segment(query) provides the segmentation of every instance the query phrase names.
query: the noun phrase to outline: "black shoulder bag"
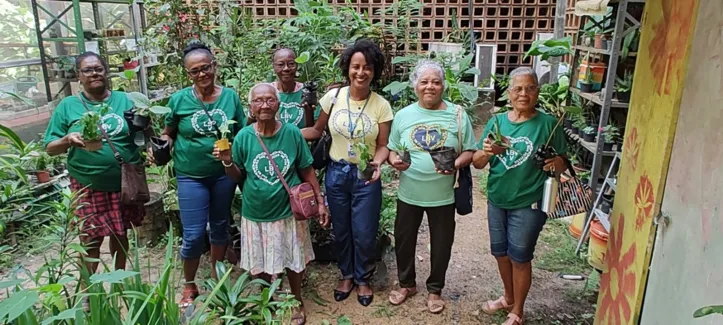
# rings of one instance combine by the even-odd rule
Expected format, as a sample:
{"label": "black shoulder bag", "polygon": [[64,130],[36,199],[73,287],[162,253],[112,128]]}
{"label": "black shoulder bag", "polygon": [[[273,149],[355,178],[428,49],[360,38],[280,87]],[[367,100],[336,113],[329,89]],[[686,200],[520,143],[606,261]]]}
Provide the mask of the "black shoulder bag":
{"label": "black shoulder bag", "polygon": [[[461,215],[466,215],[471,213],[473,209],[473,183],[471,171],[471,166],[467,166],[457,171],[455,188],[454,189],[455,205],[457,213]],[[463,144],[463,136],[462,132],[463,120],[463,109],[459,106],[457,106],[457,112],[459,153],[462,154]]]}
{"label": "black shoulder bag", "polygon": [[[329,151],[331,146],[332,140],[331,133],[329,127],[329,121],[327,121],[327,124],[321,136],[317,142],[313,145],[312,152],[313,161],[312,166],[314,169],[318,170],[322,169],[328,165],[330,160]],[[337,90],[332,100],[328,116],[331,118],[332,112],[337,100],[340,91],[342,87],[340,86]]]}

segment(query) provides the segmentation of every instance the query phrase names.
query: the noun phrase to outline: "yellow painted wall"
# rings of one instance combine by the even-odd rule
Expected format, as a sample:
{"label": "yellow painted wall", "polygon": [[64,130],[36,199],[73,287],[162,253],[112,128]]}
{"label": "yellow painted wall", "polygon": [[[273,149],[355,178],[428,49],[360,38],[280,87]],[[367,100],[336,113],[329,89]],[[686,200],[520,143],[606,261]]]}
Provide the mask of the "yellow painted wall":
{"label": "yellow painted wall", "polygon": [[623,155],[611,221],[611,231],[606,252],[606,267],[603,273],[595,320],[596,325],[616,325],[637,324],[640,315],[655,230],[652,220],[659,212],[664,188],[688,64],[698,7],[698,0],[648,0],[646,3],[634,80],[632,99],[627,121]]}

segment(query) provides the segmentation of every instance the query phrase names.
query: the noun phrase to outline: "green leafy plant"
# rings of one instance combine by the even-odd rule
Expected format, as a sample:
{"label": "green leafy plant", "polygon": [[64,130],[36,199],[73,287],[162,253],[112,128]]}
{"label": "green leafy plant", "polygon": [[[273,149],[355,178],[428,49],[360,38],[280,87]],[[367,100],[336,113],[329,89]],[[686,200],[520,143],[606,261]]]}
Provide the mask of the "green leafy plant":
{"label": "green leafy plant", "polygon": [[596,132],[595,133],[595,129],[596,128],[590,127],[589,126],[582,129],[582,131],[583,133],[588,134],[595,134]]}
{"label": "green leafy plant", "polygon": [[99,124],[101,120],[101,115],[97,112],[91,111],[83,114],[80,120],[82,138],[87,141],[100,141],[102,137],[101,133],[99,130]]}
{"label": "green leafy plant", "polygon": [[227,139],[229,135],[231,132],[231,125],[238,123],[234,120],[230,120],[230,119],[224,122],[219,128],[219,129],[221,133],[219,140],[222,139]]}
{"label": "green leafy plant", "polygon": [[713,306],[709,306],[703,307],[695,311],[693,315],[694,318],[698,318],[714,314],[719,314],[723,315],[723,305],[711,305]]}
{"label": "green leafy plant", "polygon": [[141,116],[147,116],[151,113],[158,115],[164,115],[170,113],[171,111],[170,107],[163,106],[153,105],[151,101],[145,94],[138,92],[130,92],[125,95],[133,102],[136,109],[135,113]]}
{"label": "green leafy plant", "polygon": [[607,143],[614,143],[620,136],[619,128],[611,124],[609,124],[604,127],[602,131],[602,135],[604,136],[604,142]]}
{"label": "green leafy plant", "polygon": [[629,92],[632,90],[633,78],[633,74],[628,71],[626,71],[623,78],[616,77],[615,86],[615,88],[616,92],[620,93],[624,93]]}
{"label": "green leafy plant", "polygon": [[523,60],[530,56],[540,56],[541,60],[547,60],[551,57],[561,57],[573,53],[571,49],[572,38],[569,36],[560,39],[538,40],[533,42],[529,50],[523,55]]}
{"label": "green leafy plant", "polygon": [[580,114],[576,114],[578,115],[574,115],[573,120],[573,127],[574,127],[581,130],[585,128],[587,125],[584,115]]}
{"label": "green leafy plant", "polygon": [[368,163],[372,161],[373,155],[370,153],[368,145],[363,141],[360,141],[353,144],[353,149],[356,153],[359,159],[358,169],[363,171],[367,169]]}
{"label": "green leafy plant", "polygon": [[624,33],[625,36],[623,40],[623,44],[621,54],[621,59],[626,59],[630,54],[630,52],[637,48],[639,40],[640,34],[639,27],[633,26],[627,29]]}

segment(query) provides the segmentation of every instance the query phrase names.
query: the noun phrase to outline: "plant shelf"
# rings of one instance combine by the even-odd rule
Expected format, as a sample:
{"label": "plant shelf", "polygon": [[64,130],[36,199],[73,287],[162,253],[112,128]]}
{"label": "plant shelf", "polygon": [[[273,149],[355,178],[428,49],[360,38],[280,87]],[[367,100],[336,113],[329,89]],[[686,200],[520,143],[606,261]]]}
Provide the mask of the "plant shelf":
{"label": "plant shelf", "polygon": [[[588,142],[583,140],[583,138],[576,134],[573,134],[571,130],[566,128],[565,131],[568,136],[579,143],[586,149],[594,154],[595,154],[597,150],[596,146],[598,145],[594,142]],[[616,151],[603,151],[603,155],[606,156],[614,156],[616,155]]]}
{"label": "plant shelf", "polygon": [[[577,88],[570,86],[570,91],[600,106],[603,106],[603,102],[599,95],[602,92],[592,93],[586,93],[582,92]],[[622,108],[628,108],[630,103],[625,103],[612,99],[611,102],[611,107]]]}

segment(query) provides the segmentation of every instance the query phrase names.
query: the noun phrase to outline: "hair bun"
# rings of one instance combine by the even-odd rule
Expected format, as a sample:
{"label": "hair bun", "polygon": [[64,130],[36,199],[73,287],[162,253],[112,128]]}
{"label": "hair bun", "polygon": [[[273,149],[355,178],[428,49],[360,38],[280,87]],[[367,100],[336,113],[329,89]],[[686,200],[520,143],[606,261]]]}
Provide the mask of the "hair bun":
{"label": "hair bun", "polygon": [[191,40],[184,49],[183,54],[184,58],[190,52],[198,49],[202,49],[207,51],[211,54],[211,51],[209,47],[199,40]]}

